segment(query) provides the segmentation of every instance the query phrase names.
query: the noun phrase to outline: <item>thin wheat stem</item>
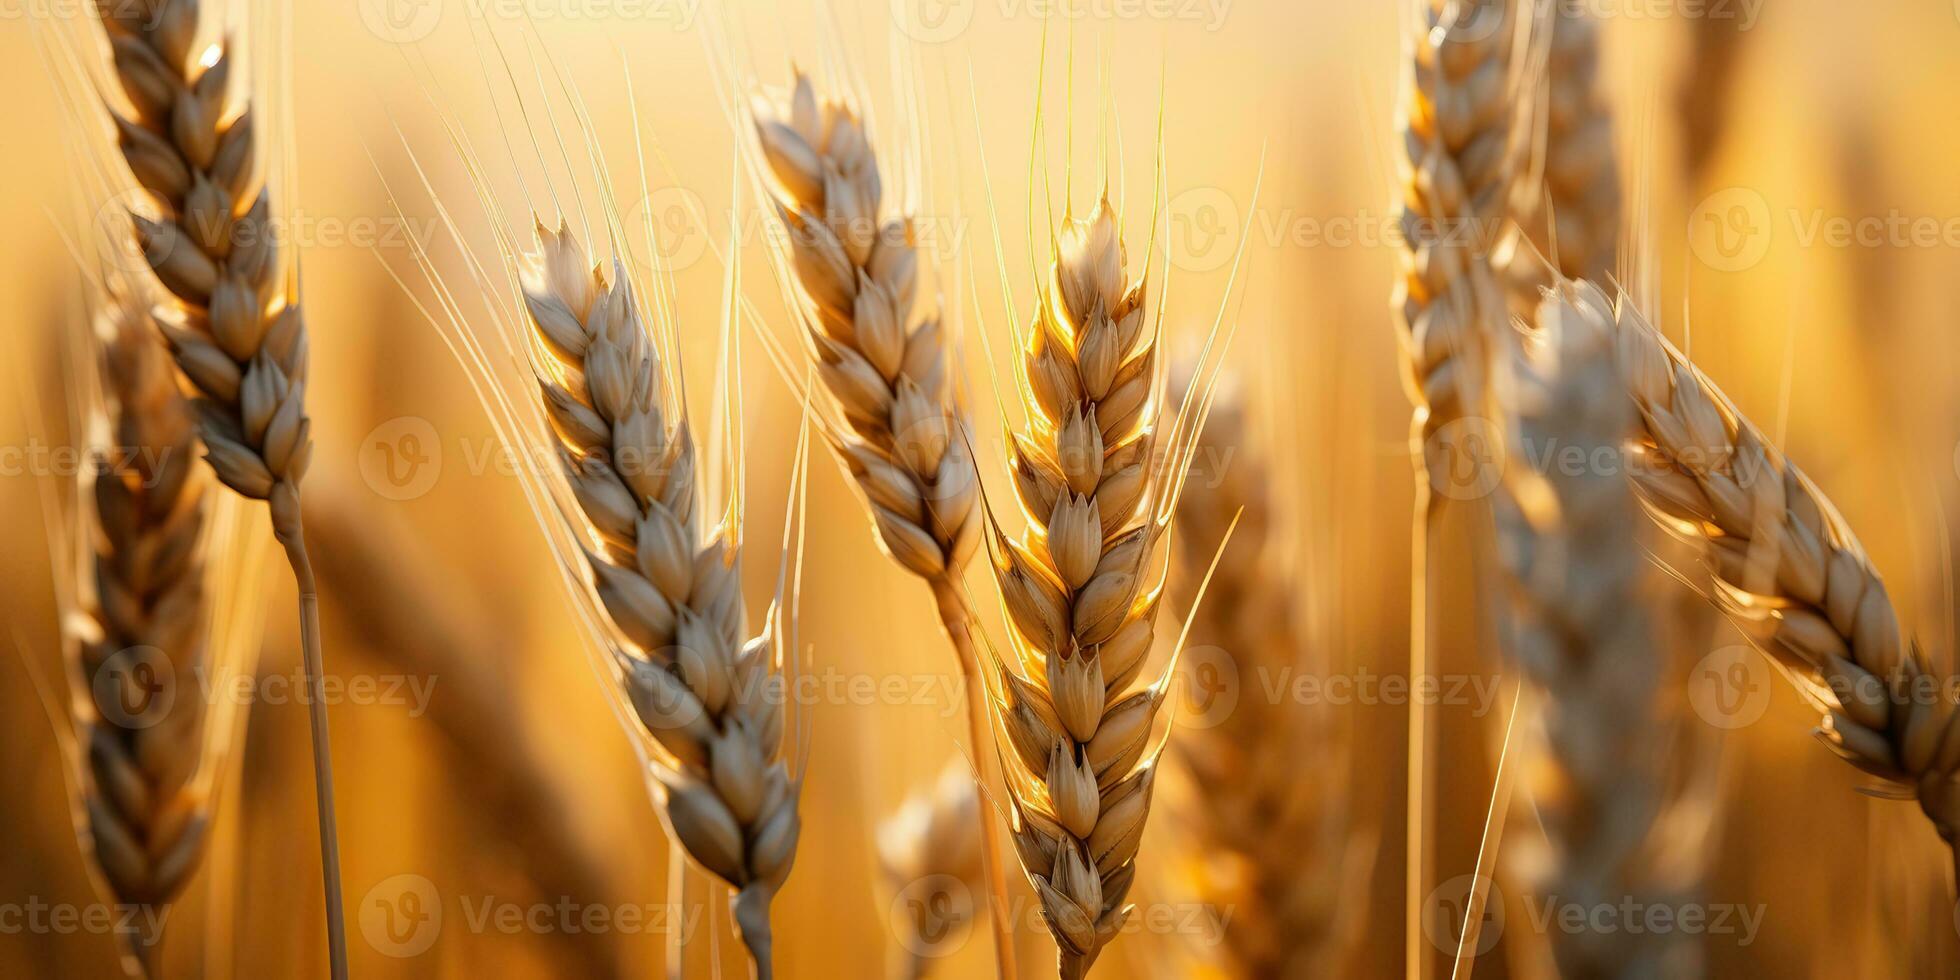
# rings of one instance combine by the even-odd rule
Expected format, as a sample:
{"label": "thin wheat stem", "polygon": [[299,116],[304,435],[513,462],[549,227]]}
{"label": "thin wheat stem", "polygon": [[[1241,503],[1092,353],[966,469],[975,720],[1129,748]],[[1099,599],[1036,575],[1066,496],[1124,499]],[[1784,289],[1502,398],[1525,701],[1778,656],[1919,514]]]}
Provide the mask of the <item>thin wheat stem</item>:
{"label": "thin wheat stem", "polygon": [[297,583],[303,662],[310,692],[309,720],[321,854],[329,938],[330,970],[333,980],[346,980],[348,968],[345,947],[345,926],[331,754],[325,694],[318,595],[313,569],[306,547],[297,502],[289,527],[275,523],[275,535],[283,546]]}

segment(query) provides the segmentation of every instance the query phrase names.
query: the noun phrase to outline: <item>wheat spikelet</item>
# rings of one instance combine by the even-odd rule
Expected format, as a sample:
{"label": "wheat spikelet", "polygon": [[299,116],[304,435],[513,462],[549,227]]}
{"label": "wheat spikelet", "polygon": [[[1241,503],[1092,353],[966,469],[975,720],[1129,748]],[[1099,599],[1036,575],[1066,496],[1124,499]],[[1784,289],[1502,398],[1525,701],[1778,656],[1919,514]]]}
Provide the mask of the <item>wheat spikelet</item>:
{"label": "wheat spikelet", "polygon": [[[1235,386],[1221,383],[1199,440],[1199,457],[1220,466],[1210,487],[1189,489],[1178,501],[1176,558],[1170,582],[1173,598],[1191,614],[1191,642],[1220,648],[1236,667],[1239,695],[1224,719],[1181,732],[1175,753],[1190,779],[1189,823],[1199,892],[1208,908],[1230,914],[1223,952],[1238,975],[1269,977],[1335,976],[1345,968],[1358,896],[1343,893],[1349,881],[1350,832],[1340,794],[1344,741],[1325,715],[1264,696],[1263,680],[1298,664],[1305,640],[1274,542],[1281,526],[1268,490],[1269,473],[1252,438],[1247,408]],[[1232,552],[1219,559],[1214,548],[1231,530]],[[1200,600],[1197,591],[1208,571],[1212,574]],[[1296,760],[1284,767],[1271,764],[1282,757]]]}
{"label": "wheat spikelet", "polygon": [[[1544,854],[1519,863],[1543,900],[1577,908],[1670,905],[1683,897],[1659,876],[1660,822],[1668,793],[1669,739],[1656,737],[1665,654],[1649,618],[1650,599],[1643,549],[1631,546],[1628,530],[1640,527],[1639,504],[1617,464],[1619,450],[1635,427],[1633,404],[1619,390],[1612,338],[1602,322],[1575,307],[1587,298],[1569,291],[1546,300],[1538,314],[1539,338],[1513,372],[1511,434],[1506,483],[1495,504],[1500,549],[1512,592],[1511,656],[1536,691],[1538,736],[1529,786],[1545,833]],[[1549,936],[1562,977],[1653,977],[1681,975],[1679,938],[1648,930],[1560,930]]]}
{"label": "wheat spikelet", "polygon": [[879,867],[888,887],[901,895],[923,881],[934,886],[928,893],[910,902],[896,924],[909,930],[900,940],[900,957],[892,974],[914,980],[929,974],[932,954],[942,937],[954,935],[979,912],[972,893],[985,887],[981,848],[973,830],[983,814],[976,781],[962,759],[950,761],[934,785],[911,796],[878,828]]}
{"label": "wheat spikelet", "polygon": [[313,450],[304,397],[308,348],[301,308],[277,251],[270,196],[256,170],[255,124],[249,104],[241,109],[230,105],[231,49],[224,41],[198,51],[199,0],[97,0],[112,53],[114,72],[129,103],[129,116],[112,110],[121,151],[135,179],[163,209],[161,221],[133,214],[136,244],[168,298],[152,311],[181,373],[198,391],[195,407],[206,458],[220,481],[245,498],[267,501],[275,536],[284,548],[298,584],[304,660],[314,696],[309,706],[332,976],[344,980],[347,970],[316,591],[304,539],[299,486]]}
{"label": "wheat spikelet", "polygon": [[1559,275],[1604,283],[1615,270],[1620,229],[1620,186],[1613,144],[1613,112],[1598,81],[1601,25],[1585,12],[1559,6],[1548,15],[1549,49],[1540,93],[1541,117],[1532,119],[1533,126],[1542,125],[1542,139],[1532,133],[1524,143],[1533,150],[1539,181],[1519,184],[1512,210],[1516,234],[1525,236],[1500,246],[1496,257],[1520,312],[1528,315],[1536,309],[1541,289],[1556,284],[1548,260]]}
{"label": "wheat spikelet", "polygon": [[1001,662],[1002,697],[994,706],[1014,752],[1007,783],[1013,803],[1013,835],[1022,864],[1040,895],[1065,980],[1082,977],[1134,908],[1124,906],[1156,776],[1156,760],[1145,761],[1148,736],[1166,689],[1159,685],[1126,695],[1151,646],[1158,594],[1144,579],[1163,528],[1151,510],[1167,481],[1154,452],[1159,376],[1156,337],[1146,332],[1144,282],[1127,282],[1125,251],[1106,197],[1087,220],[1065,219],[1024,357],[1028,429],[1015,435],[1009,469],[1029,526],[1023,541],[1011,541],[995,529],[995,572],[1025,679]]}
{"label": "wheat spikelet", "polygon": [[772,975],[768,905],[790,872],[800,828],[797,805],[800,788],[783,757],[784,705],[769,691],[776,654],[769,630],[745,642],[736,528],[726,523],[704,533],[697,510],[695,449],[686,414],[673,399],[637,299],[616,260],[608,277],[564,227],[555,232],[538,223],[539,252],[525,256],[520,286],[535,335],[537,381],[578,513],[564,515],[575,524],[596,596],[614,627],[612,654],[628,697],[646,731],[668,756],[652,765],[660,805],[673,834],[696,862],[735,888],[735,920],[763,978]]}
{"label": "wheat spikelet", "polygon": [[1949,845],[1960,831],[1960,726],[1949,703],[1951,677],[1928,672],[1903,636],[1886,587],[1834,506],[1716,388],[1623,299],[1616,308],[1592,285],[1567,286],[1574,308],[1611,326],[1624,386],[1632,396],[1642,422],[1631,475],[1650,511],[1676,530],[1702,540],[1716,578],[1716,601],[1735,625],[1798,681],[1799,690],[1824,713],[1817,736],[1841,758],[1890,784],[1894,795],[1915,799]]}
{"label": "wheat spikelet", "polygon": [[[180,893],[200,861],[212,812],[207,788],[199,779],[207,714],[194,672],[204,664],[208,641],[204,573],[207,504],[195,461],[194,421],[163,349],[140,308],[117,297],[105,303],[96,324],[108,433],[86,488],[93,503],[82,615],[68,621],[78,661],[72,678],[78,740],[85,750],[86,849],[119,904],[159,909]],[[162,935],[123,935],[125,946],[146,976],[157,976]]]}

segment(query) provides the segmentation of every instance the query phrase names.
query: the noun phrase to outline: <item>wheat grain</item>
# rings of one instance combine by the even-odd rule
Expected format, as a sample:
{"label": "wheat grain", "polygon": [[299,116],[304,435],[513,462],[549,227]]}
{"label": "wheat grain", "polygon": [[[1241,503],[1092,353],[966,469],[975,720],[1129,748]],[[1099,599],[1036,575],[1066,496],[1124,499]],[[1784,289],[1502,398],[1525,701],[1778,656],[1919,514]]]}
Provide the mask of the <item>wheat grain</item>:
{"label": "wheat grain", "polygon": [[903,908],[894,908],[894,926],[907,930],[900,937],[900,958],[892,974],[914,980],[927,976],[935,956],[978,912],[972,892],[985,887],[985,868],[975,826],[983,814],[976,781],[962,758],[950,761],[933,787],[914,794],[878,829],[878,849],[881,871],[888,887],[907,901]]}
{"label": "wheat grain", "polygon": [[1144,579],[1163,529],[1151,511],[1166,489],[1165,469],[1154,456],[1160,368],[1156,338],[1146,330],[1144,281],[1127,282],[1126,255],[1106,197],[1086,220],[1065,219],[1023,359],[1028,426],[1014,437],[1009,470],[1030,527],[1021,542],[995,532],[995,573],[1026,680],[1001,662],[1002,697],[994,704],[1014,754],[1007,781],[1013,805],[1013,834],[1020,860],[1041,898],[1065,980],[1081,978],[1134,910],[1122,904],[1135,878],[1135,861],[1157,772],[1155,758],[1145,761],[1148,736],[1166,689],[1159,684],[1125,696],[1151,645],[1159,594]]}
{"label": "wheat grain", "polygon": [[[994,777],[982,679],[960,580],[979,540],[979,484],[969,448],[972,433],[952,369],[947,329],[919,283],[921,262],[912,215],[885,216],[883,178],[865,121],[849,102],[818,98],[809,76],[799,71],[787,100],[757,99],[753,112],[762,157],[772,178],[766,185],[785,233],[786,250],[776,253],[794,293],[810,356],[844,423],[831,436],[833,447],[856,481],[882,549],[900,566],[929,582],[963,673],[969,737],[981,780]],[[998,909],[1007,901],[997,828],[988,811],[976,820],[989,895]],[[1008,980],[1017,975],[1005,916],[994,915],[995,947],[1001,975]]]}
{"label": "wheat grain", "polygon": [[1890,784],[1890,794],[1915,799],[1949,845],[1960,831],[1960,725],[1949,702],[1952,677],[1929,671],[1905,640],[1886,588],[1848,526],[1818,488],[1624,299],[1615,306],[1594,286],[1575,283],[1565,288],[1575,308],[1612,329],[1622,379],[1639,412],[1641,427],[1629,471],[1650,510],[1676,530],[1702,541],[1716,577],[1716,600],[1731,622],[1798,681],[1799,690],[1824,713],[1817,735],[1842,759]]}
{"label": "wheat grain", "polygon": [[537,380],[578,512],[576,529],[591,573],[591,589],[615,628],[613,655],[632,707],[668,758],[652,767],[668,827],[694,860],[735,889],[734,918],[763,978],[772,975],[769,903],[789,874],[799,834],[798,781],[792,779],[783,753],[784,705],[769,689],[777,654],[768,631],[744,642],[745,612],[738,571],[739,543],[725,524],[704,533],[697,513],[695,450],[686,414],[673,400],[637,298],[616,261],[609,278],[563,227],[555,232],[538,223],[539,252],[525,256],[521,285],[537,343]]}
{"label": "wheat grain", "polygon": [[162,909],[180,893],[200,862],[212,813],[207,788],[199,779],[207,713],[194,679],[208,648],[204,482],[196,470],[194,421],[163,350],[139,305],[112,296],[101,308],[96,331],[107,426],[107,445],[99,448],[88,488],[93,516],[83,591],[85,616],[69,620],[77,658],[74,676],[77,732],[87,760],[83,785],[87,851],[119,905],[147,907],[158,933],[118,932],[144,976],[159,976]]}
{"label": "wheat grain", "polygon": [[[1642,549],[1634,546],[1641,521],[1635,495],[1613,460],[1636,424],[1631,400],[1620,394],[1612,338],[1603,324],[1574,307],[1579,298],[1570,292],[1546,300],[1536,317],[1540,333],[1528,356],[1517,358],[1509,399],[1511,439],[1504,490],[1494,502],[1500,548],[1512,595],[1510,654],[1536,692],[1537,730],[1531,792],[1545,835],[1543,853],[1518,863],[1543,901],[1570,908],[1677,907],[1685,896],[1676,883],[1661,880],[1661,820],[1667,799],[1670,739],[1662,737],[1659,699],[1666,655],[1648,615],[1652,599]],[[1693,952],[1675,936],[1651,930],[1553,930],[1549,941],[1562,977],[1656,977],[1682,974],[1679,956]]]}
{"label": "wheat grain", "polygon": [[1561,5],[1548,14],[1549,49],[1538,95],[1539,112],[1526,118],[1542,132],[1527,134],[1520,142],[1534,151],[1536,182],[1519,181],[1512,207],[1515,237],[1498,247],[1495,257],[1514,296],[1514,309],[1527,316],[1536,310],[1542,289],[1554,285],[1555,274],[1597,282],[1608,281],[1616,266],[1621,213],[1619,177],[1613,144],[1613,112],[1598,81],[1601,25],[1588,13]]}
{"label": "wheat grain", "polygon": [[229,102],[233,53],[225,41],[194,51],[200,28],[198,0],[143,0],[97,4],[131,115],[114,113],[120,148],[135,178],[165,209],[161,221],[133,214],[136,242],[169,299],[153,313],[182,374],[200,392],[195,404],[206,458],[220,480],[243,497],[268,502],[275,536],[284,547],[299,587],[304,658],[312,692],[310,715],[332,974],[343,980],[347,969],[315,584],[304,541],[299,486],[311,455],[310,423],[304,406],[308,339],[295,287],[288,283],[277,247],[270,197],[257,172],[254,116],[249,105],[235,113]]}
{"label": "wheat grain", "polygon": [[[1187,813],[1196,881],[1204,904],[1228,924],[1222,950],[1236,975],[1266,977],[1332,976],[1346,972],[1359,921],[1360,896],[1348,890],[1356,868],[1344,792],[1346,743],[1325,711],[1307,710],[1264,694],[1259,679],[1283,675],[1299,666],[1305,640],[1276,543],[1283,533],[1261,448],[1255,445],[1241,391],[1224,381],[1208,413],[1198,456],[1219,466],[1208,488],[1193,487],[1179,498],[1171,596],[1191,614],[1190,642],[1215,648],[1229,661],[1238,685],[1227,716],[1181,731],[1175,753],[1192,783]],[[1232,552],[1212,563],[1229,530]],[[1200,600],[1197,592],[1208,571],[1212,574]]]}

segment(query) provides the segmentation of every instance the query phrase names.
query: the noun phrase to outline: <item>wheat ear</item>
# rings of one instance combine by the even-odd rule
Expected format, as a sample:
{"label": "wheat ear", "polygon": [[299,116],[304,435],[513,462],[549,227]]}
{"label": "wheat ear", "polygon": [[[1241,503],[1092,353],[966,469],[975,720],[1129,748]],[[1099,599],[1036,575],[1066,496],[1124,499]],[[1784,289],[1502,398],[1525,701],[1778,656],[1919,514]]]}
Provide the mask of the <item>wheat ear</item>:
{"label": "wheat ear", "polygon": [[[788,278],[794,281],[810,357],[845,424],[829,440],[856,482],[882,548],[898,565],[928,582],[963,675],[969,738],[981,779],[993,782],[993,753],[970,611],[962,595],[961,578],[979,540],[979,484],[969,447],[971,431],[952,369],[946,328],[919,284],[920,262],[912,215],[883,216],[883,180],[867,127],[851,103],[818,97],[808,76],[799,71],[786,103],[757,99],[753,109],[760,148],[772,177],[766,186],[786,234]],[[979,823],[988,892],[996,911],[1008,908],[997,823],[984,811]],[[998,971],[1008,980],[1016,975],[1008,916],[992,915]]]}
{"label": "wheat ear", "polygon": [[1842,517],[1813,483],[1736,410],[1726,397],[1623,298],[1616,307],[1595,287],[1582,283],[1565,286],[1577,309],[1609,326],[1614,337],[1622,380],[1638,411],[1641,425],[1630,471],[1643,500],[1670,528],[1701,540],[1712,563],[1718,605],[1734,624],[1797,681],[1799,690],[1824,713],[1817,735],[1833,752],[1860,769],[1888,782],[1898,797],[1915,799],[1949,845],[1960,831],[1960,724],[1949,702],[1952,677],[1928,672],[1904,638],[1886,587]]}
{"label": "wheat ear", "polygon": [[[1340,800],[1343,745],[1325,712],[1298,710],[1262,695],[1238,697],[1226,719],[1180,731],[1174,753],[1192,783],[1187,818],[1199,892],[1208,908],[1231,916],[1222,952],[1238,975],[1268,977],[1339,975],[1345,967],[1360,897],[1344,891],[1351,879],[1347,814]],[[1255,673],[1296,667],[1305,647],[1289,577],[1277,559],[1280,524],[1240,389],[1221,382],[1199,438],[1199,456],[1219,466],[1207,488],[1192,487],[1178,499],[1171,595],[1190,614],[1190,642],[1219,648],[1232,660],[1247,695]],[[1215,551],[1230,531],[1231,553],[1220,557]],[[1194,371],[1179,369],[1173,377],[1191,377]]]}
{"label": "wheat ear", "polygon": [[114,70],[134,112],[129,118],[114,112],[120,147],[136,179],[169,212],[161,222],[134,215],[136,241],[170,299],[155,315],[183,376],[196,387],[199,430],[209,463],[221,482],[246,498],[268,501],[275,536],[283,546],[298,584],[303,653],[313,697],[309,709],[332,975],[343,980],[347,969],[316,587],[304,539],[299,486],[311,454],[310,424],[303,406],[308,342],[301,310],[277,253],[269,195],[255,169],[255,132],[250,106],[234,114],[228,102],[231,61],[226,43],[193,51],[199,25],[198,0],[144,0],[98,5],[113,54]]}
{"label": "wheat ear", "polygon": [[1498,249],[1496,258],[1520,312],[1528,316],[1536,310],[1542,289],[1554,285],[1558,275],[1605,283],[1615,271],[1621,226],[1620,180],[1613,145],[1613,113],[1599,80],[1601,26],[1592,15],[1560,5],[1548,15],[1549,48],[1537,102],[1542,108],[1528,119],[1537,131],[1522,141],[1532,152],[1536,182],[1519,182],[1512,204],[1513,238]]}
{"label": "wheat ear", "polygon": [[894,921],[895,926],[906,929],[893,975],[915,980],[929,975],[936,938],[954,934],[977,913],[970,891],[984,887],[985,867],[974,826],[983,814],[978,788],[964,759],[950,761],[934,785],[911,796],[878,830],[878,851],[881,874],[892,891],[901,893],[921,882],[944,882],[947,886],[907,905],[908,918]]}
{"label": "wheat ear", "polygon": [[[200,781],[207,703],[192,679],[208,648],[204,537],[208,507],[195,459],[194,421],[162,346],[139,305],[112,298],[103,304],[96,328],[110,455],[99,452],[87,490],[93,503],[83,616],[69,621],[77,654],[74,684],[78,739],[87,752],[83,790],[87,851],[120,905],[164,907],[180,893],[200,862],[212,814],[208,788]],[[145,977],[159,977],[162,935],[118,934]]]}
{"label": "wheat ear", "polygon": [[1146,330],[1144,281],[1127,282],[1125,250],[1106,197],[1087,219],[1065,219],[1023,358],[1027,429],[1014,435],[1009,469],[1029,528],[1020,542],[994,532],[995,571],[1023,676],[999,662],[1002,693],[994,705],[1014,752],[1006,782],[1013,804],[1013,835],[1021,863],[1040,895],[1064,980],[1078,980],[1120,930],[1133,908],[1122,904],[1136,876],[1135,862],[1156,776],[1156,758],[1145,761],[1149,733],[1167,688],[1157,685],[1125,696],[1151,648],[1159,595],[1144,579],[1164,529],[1152,511],[1168,480],[1154,454],[1161,370],[1155,334]]}
{"label": "wheat ear", "polygon": [[[1402,265],[1392,301],[1400,320],[1405,384],[1414,403],[1410,441],[1420,448],[1416,478],[1416,521],[1412,539],[1411,677],[1424,677],[1435,671],[1430,656],[1429,551],[1446,500],[1433,489],[1448,480],[1452,459],[1480,458],[1483,447],[1462,444],[1475,434],[1451,423],[1483,414],[1491,358],[1501,346],[1506,302],[1489,262],[1488,250],[1504,220],[1512,177],[1512,53],[1516,24],[1511,0],[1420,0],[1408,53],[1410,71],[1399,121],[1405,143]],[[1435,949],[1424,941],[1419,897],[1427,893],[1432,878],[1436,740],[1435,708],[1425,703],[1409,708],[1409,740],[1405,952],[1410,977],[1424,976]]]}
{"label": "wheat ear", "polygon": [[[1635,494],[1613,461],[1636,425],[1633,403],[1620,392],[1612,337],[1604,322],[1575,306],[1588,298],[1570,291],[1546,299],[1537,316],[1539,334],[1511,373],[1509,457],[1503,490],[1495,501],[1499,546],[1512,597],[1510,653],[1536,694],[1538,736],[1530,789],[1546,838],[1543,858],[1522,863],[1539,896],[1574,907],[1669,904],[1679,898],[1653,877],[1660,819],[1667,796],[1668,739],[1655,737],[1665,654],[1649,617],[1650,600],[1644,553],[1628,536],[1642,524]],[[1665,934],[1636,930],[1554,930],[1550,943],[1562,977],[1659,977],[1678,972],[1665,967],[1681,946]]]}
{"label": "wheat ear", "polygon": [[585,550],[593,590],[615,629],[612,654],[628,696],[646,731],[668,755],[652,767],[667,825],[691,857],[735,889],[734,917],[762,978],[772,976],[769,904],[790,871],[800,830],[798,781],[791,778],[783,751],[784,705],[770,686],[777,653],[769,630],[744,642],[745,613],[738,567],[739,543],[728,523],[704,532],[696,505],[696,459],[690,425],[668,384],[638,302],[617,261],[609,278],[564,227],[555,232],[538,224],[539,252],[526,256],[520,285],[535,334],[537,380],[579,514],[567,513]]}

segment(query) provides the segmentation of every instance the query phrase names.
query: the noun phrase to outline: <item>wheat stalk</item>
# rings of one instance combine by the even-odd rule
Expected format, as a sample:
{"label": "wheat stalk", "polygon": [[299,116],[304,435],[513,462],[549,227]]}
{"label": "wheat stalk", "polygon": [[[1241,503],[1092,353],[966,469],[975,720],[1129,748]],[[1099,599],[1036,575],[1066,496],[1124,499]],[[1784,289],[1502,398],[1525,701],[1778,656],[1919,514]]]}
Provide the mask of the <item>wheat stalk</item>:
{"label": "wheat stalk", "polygon": [[1613,112],[1598,79],[1601,25],[1585,12],[1560,5],[1548,14],[1549,49],[1537,99],[1538,112],[1526,117],[1535,131],[1520,139],[1532,151],[1534,181],[1520,181],[1513,199],[1511,240],[1499,246],[1496,255],[1519,312],[1528,315],[1536,310],[1541,292],[1562,276],[1605,283],[1615,270],[1621,226],[1620,184],[1613,144]]}
{"label": "wheat stalk", "polygon": [[[1420,447],[1416,477],[1416,523],[1412,538],[1411,677],[1430,675],[1429,551],[1446,502],[1442,494],[1456,460],[1482,460],[1485,447],[1468,442],[1481,434],[1455,422],[1484,415],[1491,359],[1503,344],[1505,301],[1490,264],[1489,249],[1505,219],[1513,176],[1512,53],[1516,20],[1511,0],[1420,0],[1408,51],[1409,75],[1399,121],[1405,144],[1401,269],[1392,303],[1400,318],[1405,385],[1414,403],[1410,441]],[[1426,976],[1433,949],[1422,940],[1421,901],[1432,879],[1436,733],[1433,707],[1426,703],[1410,706],[1405,946],[1409,977]]]}
{"label": "wheat stalk", "polygon": [[526,256],[520,284],[535,338],[537,379],[578,514],[569,514],[591,573],[591,589],[614,626],[612,657],[645,731],[669,756],[650,767],[659,788],[658,801],[674,836],[698,863],[737,890],[733,913],[761,978],[772,976],[769,904],[790,871],[800,830],[799,781],[791,778],[783,750],[784,706],[770,689],[777,652],[769,629],[744,642],[745,611],[738,572],[739,541],[729,523],[704,532],[696,508],[696,461],[691,429],[667,382],[635,295],[616,261],[609,278],[564,227],[555,232],[538,223],[539,252]]}
{"label": "wheat stalk", "polygon": [[[1649,617],[1650,589],[1643,553],[1628,537],[1640,524],[1639,503],[1614,461],[1635,424],[1633,403],[1619,391],[1613,339],[1597,311],[1578,308],[1597,295],[1568,290],[1545,300],[1536,318],[1540,332],[1506,385],[1511,435],[1505,483],[1495,502],[1499,544],[1512,595],[1510,654],[1536,692],[1538,733],[1531,791],[1545,838],[1544,855],[1521,863],[1541,898],[1580,908],[1673,905],[1681,892],[1660,878],[1661,820],[1668,800],[1669,739],[1657,737],[1665,653]],[[1654,977],[1679,974],[1682,943],[1664,932],[1622,930],[1554,930],[1550,943],[1562,977]]]}
{"label": "wheat stalk", "polygon": [[1022,377],[1029,424],[1014,436],[1009,471],[1030,526],[1020,542],[994,530],[995,571],[1023,676],[998,661],[1002,690],[993,707],[1014,751],[1006,782],[1013,805],[1013,834],[1020,861],[1040,896],[1065,980],[1082,977],[1134,908],[1125,906],[1157,771],[1155,757],[1145,760],[1149,733],[1167,689],[1161,683],[1125,696],[1150,650],[1159,595],[1144,579],[1165,526],[1152,510],[1168,489],[1165,469],[1154,456],[1161,370],[1155,334],[1146,330],[1144,281],[1127,282],[1126,255],[1106,197],[1087,219],[1066,218],[1056,238],[1056,254],[1025,349]]}
{"label": "wheat stalk", "polygon": [[[979,540],[979,484],[969,447],[971,431],[952,369],[946,327],[919,284],[920,262],[912,215],[885,216],[883,180],[867,126],[849,102],[819,98],[808,76],[799,71],[787,100],[756,99],[753,110],[760,149],[770,176],[766,186],[785,234],[787,250],[777,254],[795,285],[795,305],[805,328],[809,355],[844,424],[829,439],[859,488],[882,549],[900,566],[929,583],[963,675],[969,738],[983,780],[992,782],[992,753],[978,656],[971,639],[972,619],[959,583]],[[996,824],[984,811],[978,821],[989,896],[996,910],[1008,907]],[[992,915],[997,963],[1004,979],[1016,975],[1007,915]]]}
{"label": "wheat stalk", "polygon": [[976,782],[963,759],[950,761],[932,787],[913,794],[878,830],[878,852],[881,872],[888,886],[902,898],[921,882],[937,886],[914,898],[903,910],[907,917],[894,919],[895,926],[908,930],[901,937],[901,956],[892,974],[914,980],[928,976],[934,952],[945,936],[954,935],[977,913],[970,891],[985,887],[982,849],[973,831],[983,812]]}
{"label": "wheat stalk", "polygon": [[[113,296],[102,305],[96,329],[107,443],[98,452],[85,488],[93,505],[81,592],[82,615],[66,620],[76,655],[73,683],[77,736],[87,758],[82,788],[87,851],[119,905],[163,908],[181,892],[201,859],[213,810],[203,774],[206,703],[192,676],[205,662],[209,642],[204,570],[207,503],[195,462],[194,421],[164,351],[139,305]],[[118,932],[143,976],[160,976],[162,936]]]}
{"label": "wheat stalk", "polygon": [[1799,690],[1824,714],[1817,735],[1835,754],[1889,784],[1889,795],[1916,799],[1943,839],[1952,844],[1960,830],[1960,725],[1950,704],[1952,677],[1922,668],[1920,654],[1905,640],[1884,583],[1832,503],[1629,303],[1611,304],[1596,287],[1581,283],[1564,287],[1580,309],[1612,330],[1623,384],[1631,394],[1641,423],[1629,470],[1645,504],[1666,525],[1703,543],[1716,579],[1715,601],[1731,621],[1795,680]]}
{"label": "wheat stalk", "polygon": [[[1346,891],[1354,872],[1346,807],[1340,795],[1346,745],[1325,712],[1300,710],[1265,696],[1257,679],[1300,663],[1305,641],[1288,576],[1277,558],[1282,531],[1265,464],[1253,442],[1247,408],[1236,386],[1221,383],[1201,434],[1199,457],[1218,466],[1211,488],[1192,487],[1179,498],[1171,596],[1191,615],[1190,641],[1219,648],[1235,667],[1239,694],[1225,718],[1181,732],[1175,753],[1192,783],[1187,816],[1199,892],[1209,909],[1230,915],[1223,951],[1238,975],[1266,977],[1336,976],[1346,967],[1361,897]],[[1230,531],[1233,553],[1220,558],[1215,549]]]}
{"label": "wheat stalk", "polygon": [[255,169],[255,127],[249,106],[234,113],[230,100],[231,53],[225,41],[195,51],[199,25],[198,0],[140,0],[97,3],[113,54],[114,70],[133,113],[114,113],[119,145],[134,177],[168,212],[161,221],[133,214],[136,242],[169,298],[154,314],[180,370],[201,395],[195,402],[206,457],[220,481],[244,497],[269,503],[274,535],[284,547],[299,587],[304,658],[312,692],[310,717],[332,974],[342,980],[347,969],[316,590],[304,539],[299,486],[311,455],[310,424],[303,405],[308,341],[295,287],[288,283],[276,249],[270,198]]}

